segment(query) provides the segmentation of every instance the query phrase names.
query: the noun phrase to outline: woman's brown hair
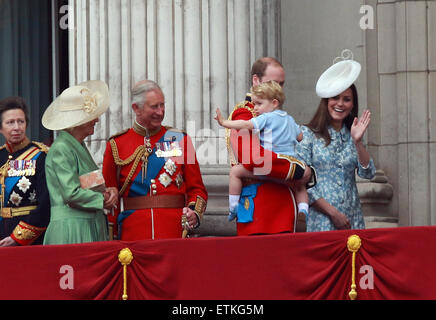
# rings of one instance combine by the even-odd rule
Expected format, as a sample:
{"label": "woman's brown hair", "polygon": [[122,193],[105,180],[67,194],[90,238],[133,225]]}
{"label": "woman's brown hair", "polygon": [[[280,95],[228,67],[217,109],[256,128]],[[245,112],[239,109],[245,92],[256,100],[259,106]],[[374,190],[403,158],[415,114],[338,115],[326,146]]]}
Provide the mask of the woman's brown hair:
{"label": "woman's brown hair", "polygon": [[[331,137],[329,133],[328,128],[331,123],[331,117],[328,111],[328,98],[322,98],[318,108],[312,119],[306,126],[312,130],[318,138],[324,138],[327,147],[331,142]],[[352,91],[353,99],[353,108],[348,116],[344,120],[344,124],[350,131],[355,117],[358,117],[359,108],[358,105],[358,97],[357,90],[354,84],[349,87]]]}
{"label": "woman's brown hair", "polygon": [[21,109],[25,115],[26,125],[27,126],[29,122],[28,112],[28,108],[26,103],[24,99],[21,97],[15,96],[11,96],[0,100],[0,128],[2,127],[2,123],[3,119],[2,116],[4,112],[15,109]]}

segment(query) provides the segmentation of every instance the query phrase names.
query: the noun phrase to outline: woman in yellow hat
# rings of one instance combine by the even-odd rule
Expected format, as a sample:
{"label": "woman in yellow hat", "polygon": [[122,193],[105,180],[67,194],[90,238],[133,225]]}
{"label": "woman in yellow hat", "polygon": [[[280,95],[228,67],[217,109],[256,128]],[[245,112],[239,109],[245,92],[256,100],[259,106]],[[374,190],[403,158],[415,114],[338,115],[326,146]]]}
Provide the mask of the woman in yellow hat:
{"label": "woman in yellow hat", "polygon": [[87,188],[81,183],[80,178],[99,169],[84,143],[84,139],[94,133],[94,127],[100,117],[109,107],[109,95],[107,85],[101,81],[88,81],[67,89],[50,105],[43,115],[42,122],[47,129],[54,130],[60,130],[47,156],[46,167],[47,184],[51,202],[51,218],[44,239],[44,244],[69,244],[108,240],[108,231],[105,210],[109,210],[116,205],[118,198],[118,192],[116,188],[105,188],[102,182],[103,189],[101,191]]}

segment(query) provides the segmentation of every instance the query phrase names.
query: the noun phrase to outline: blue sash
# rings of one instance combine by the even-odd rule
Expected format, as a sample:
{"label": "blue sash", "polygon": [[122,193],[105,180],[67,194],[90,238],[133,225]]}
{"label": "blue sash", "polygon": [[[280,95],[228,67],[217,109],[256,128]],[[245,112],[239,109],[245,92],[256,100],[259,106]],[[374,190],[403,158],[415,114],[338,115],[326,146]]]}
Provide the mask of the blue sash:
{"label": "blue sash", "polygon": [[261,184],[260,183],[258,184],[254,184],[243,187],[240,198],[239,203],[237,210],[237,223],[248,223],[253,221],[254,205],[254,198],[256,197],[258,188]]}
{"label": "blue sash", "polygon": [[[162,158],[157,157],[156,152],[156,147],[154,147],[152,153],[148,157],[147,174],[143,182],[141,172],[135,177],[129,190],[128,197],[146,196],[149,192],[150,188],[151,180],[156,178],[158,173],[159,173],[166,162],[166,158],[160,157]],[[120,213],[117,218],[119,239],[121,239],[122,222],[136,210],[127,210]],[[167,131],[161,138],[158,142],[160,143],[166,141],[168,141],[170,136],[176,138],[172,141],[179,141],[183,138],[184,134],[182,133]]]}

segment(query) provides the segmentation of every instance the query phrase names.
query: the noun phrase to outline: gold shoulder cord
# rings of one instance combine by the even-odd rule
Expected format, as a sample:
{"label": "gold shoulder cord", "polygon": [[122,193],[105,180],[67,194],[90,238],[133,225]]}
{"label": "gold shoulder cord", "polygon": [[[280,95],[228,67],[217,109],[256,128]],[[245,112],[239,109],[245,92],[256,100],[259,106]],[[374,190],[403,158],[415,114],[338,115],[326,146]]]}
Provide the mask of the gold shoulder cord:
{"label": "gold shoulder cord", "polygon": [[48,153],[49,149],[50,148],[43,143],[37,141],[33,141],[31,142],[40,148],[42,152],[47,153]]}
{"label": "gold shoulder cord", "polygon": [[10,157],[6,162],[0,169],[0,182],[1,186],[0,205],[0,209],[3,210],[4,203],[5,189],[5,179],[7,175],[9,169]]}
{"label": "gold shoulder cord", "polygon": [[133,165],[122,187],[119,192],[120,196],[122,195],[130,182],[135,171],[138,165],[142,158],[147,159],[149,155],[147,148],[143,145],[139,146],[131,156],[124,160],[121,159],[118,152],[117,146],[114,139],[110,139],[110,143],[114,160],[116,165],[121,167],[129,164],[134,161]]}

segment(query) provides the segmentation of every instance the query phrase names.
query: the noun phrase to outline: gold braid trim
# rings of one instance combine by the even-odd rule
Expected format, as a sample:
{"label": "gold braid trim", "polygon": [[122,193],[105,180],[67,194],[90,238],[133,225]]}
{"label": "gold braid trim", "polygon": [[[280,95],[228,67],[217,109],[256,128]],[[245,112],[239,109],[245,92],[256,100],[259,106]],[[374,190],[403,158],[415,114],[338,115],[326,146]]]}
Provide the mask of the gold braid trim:
{"label": "gold braid trim", "polygon": [[[231,166],[235,165],[239,164],[238,163],[235,156],[230,144],[230,136],[231,130],[227,128],[225,130],[226,134],[225,136],[228,153]],[[251,112],[253,117],[256,117],[256,114],[253,109],[246,106],[246,105],[248,101],[243,101],[236,105],[234,109],[231,113],[228,118],[228,120],[233,120],[233,114],[236,110],[241,109],[245,109]]]}
{"label": "gold braid trim", "polygon": [[203,215],[206,209],[207,204],[205,200],[200,196],[197,196],[196,202],[195,205],[194,211],[198,213],[201,219],[203,218]]}
{"label": "gold braid trim", "polygon": [[294,179],[294,176],[297,164],[303,168],[306,168],[306,164],[303,162],[291,156],[282,154],[277,154],[277,158],[279,159],[283,159],[287,160],[290,164],[288,173],[285,179],[286,180]]}
{"label": "gold braid trim", "polygon": [[28,224],[22,221],[20,221],[20,222],[15,228],[13,231],[13,235],[19,240],[33,240],[37,238],[46,228],[36,227]]}
{"label": "gold braid trim", "polygon": [[43,143],[37,141],[33,141],[31,142],[40,148],[42,152],[47,153],[48,153],[49,149],[50,148]]}
{"label": "gold braid trim", "polygon": [[133,154],[126,159],[124,160],[121,159],[119,155],[117,146],[115,140],[111,139],[110,141],[113,157],[116,165],[119,166],[124,166],[131,163],[137,156],[140,151],[146,147],[143,146],[138,146],[138,147]]}
{"label": "gold braid trim", "polygon": [[20,240],[30,240],[36,237],[36,233],[30,229],[26,229],[22,227],[19,225],[17,225],[13,232],[17,239]]}
{"label": "gold braid trim", "polygon": [[119,194],[121,197],[130,182],[134,173],[136,170],[138,165],[142,158],[146,159],[149,155],[147,149],[144,145],[138,146],[134,153],[126,159],[122,160],[119,155],[117,146],[115,141],[111,138],[110,143],[114,160],[117,166],[124,166],[129,164],[134,161],[133,165],[121,189],[120,190]]}
{"label": "gold braid trim", "polygon": [[8,158],[8,159],[0,168],[0,188],[1,192],[0,197],[0,209],[3,210],[3,209],[5,198],[4,199],[5,193],[5,178],[7,177],[9,168],[10,166],[10,158]]}

